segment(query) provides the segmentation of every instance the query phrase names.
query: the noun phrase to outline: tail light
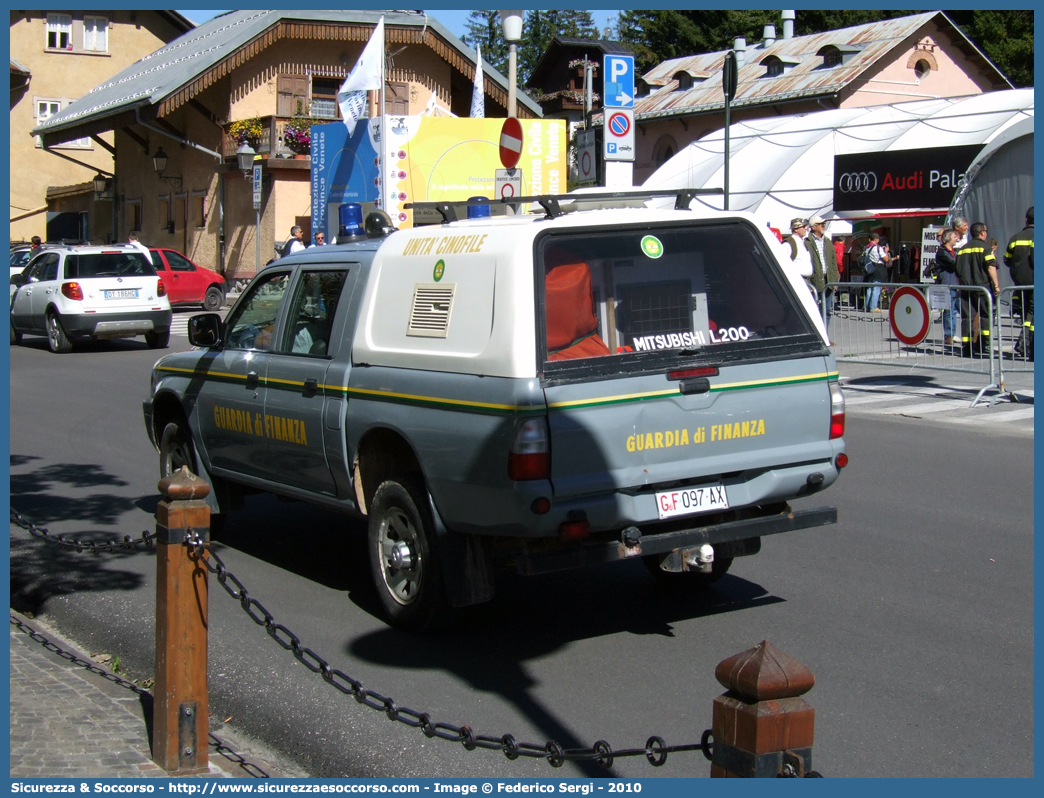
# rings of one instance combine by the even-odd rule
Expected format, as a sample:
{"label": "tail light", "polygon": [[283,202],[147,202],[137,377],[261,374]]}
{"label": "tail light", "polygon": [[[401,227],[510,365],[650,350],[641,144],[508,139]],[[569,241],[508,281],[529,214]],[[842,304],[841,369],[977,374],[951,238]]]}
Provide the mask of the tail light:
{"label": "tail light", "polygon": [[71,300],[82,301],[84,297],[83,291],[81,285],[77,282],[68,282],[62,284],[61,291],[64,296]]}
{"label": "tail light", "polygon": [[586,539],[590,536],[591,530],[589,521],[585,519],[578,520],[566,521],[560,525],[559,532],[561,539],[565,541],[574,541]]}
{"label": "tail light", "polygon": [[532,418],[521,424],[517,430],[509,452],[508,469],[509,478],[516,481],[545,479],[549,478],[550,462],[547,426],[544,418]]}
{"label": "tail light", "polygon": [[165,296],[166,292],[164,284],[161,278],[157,278],[157,296],[161,297]]}
{"label": "tail light", "polygon": [[837,382],[830,382],[829,386],[831,405],[830,432],[829,437],[831,439],[839,438],[843,436],[845,427],[845,402],[842,390],[840,386]]}

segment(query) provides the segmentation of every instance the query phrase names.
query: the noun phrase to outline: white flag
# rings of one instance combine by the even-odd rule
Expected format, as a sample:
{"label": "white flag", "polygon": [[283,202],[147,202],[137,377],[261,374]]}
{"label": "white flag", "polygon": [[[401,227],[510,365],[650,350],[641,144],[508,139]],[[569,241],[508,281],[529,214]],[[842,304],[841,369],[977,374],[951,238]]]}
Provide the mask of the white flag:
{"label": "white flag", "polygon": [[370,39],[353,69],[337,93],[337,100],[349,136],[353,135],[357,120],[361,117],[366,104],[366,91],[380,89],[384,54],[384,18],[381,16]]}
{"label": "white flag", "polygon": [[473,118],[484,118],[484,103],[483,74],[480,47],[476,42],[476,68],[470,116]]}

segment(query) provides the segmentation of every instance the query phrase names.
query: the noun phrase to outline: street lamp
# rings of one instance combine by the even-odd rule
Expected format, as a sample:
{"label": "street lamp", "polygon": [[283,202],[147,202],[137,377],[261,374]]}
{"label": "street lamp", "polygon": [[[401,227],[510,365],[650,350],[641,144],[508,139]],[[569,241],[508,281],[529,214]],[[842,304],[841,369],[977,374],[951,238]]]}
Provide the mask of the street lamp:
{"label": "street lamp", "polygon": [[168,163],[168,157],[161,147],[159,147],[153,157],[154,168],[159,178],[169,183],[179,192],[182,186],[182,178],[179,176],[166,176],[164,173]]}
{"label": "street lamp", "polygon": [[505,40],[509,43],[509,78],[508,117],[517,117],[516,87],[517,81],[517,45],[522,37],[523,11],[519,10],[512,11],[500,11]]}
{"label": "street lamp", "polygon": [[236,155],[239,168],[244,174],[245,179],[251,179],[251,174],[255,155],[255,151],[248,142],[244,141],[237,150]]}
{"label": "street lamp", "polygon": [[[252,176],[255,151],[245,140],[237,150],[236,154],[238,166],[243,173],[245,180],[252,180]],[[254,206],[256,219],[255,226],[256,252],[256,266],[255,271],[260,271],[260,205],[255,195],[254,202]]]}

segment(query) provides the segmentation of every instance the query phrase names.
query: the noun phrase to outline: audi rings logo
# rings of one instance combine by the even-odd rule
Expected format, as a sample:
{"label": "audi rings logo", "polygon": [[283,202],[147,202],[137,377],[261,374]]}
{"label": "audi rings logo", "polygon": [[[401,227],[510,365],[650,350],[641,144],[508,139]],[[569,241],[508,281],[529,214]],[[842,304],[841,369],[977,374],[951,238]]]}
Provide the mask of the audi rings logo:
{"label": "audi rings logo", "polygon": [[867,193],[876,191],[878,186],[878,180],[875,172],[850,172],[841,174],[838,180],[838,190],[842,193]]}

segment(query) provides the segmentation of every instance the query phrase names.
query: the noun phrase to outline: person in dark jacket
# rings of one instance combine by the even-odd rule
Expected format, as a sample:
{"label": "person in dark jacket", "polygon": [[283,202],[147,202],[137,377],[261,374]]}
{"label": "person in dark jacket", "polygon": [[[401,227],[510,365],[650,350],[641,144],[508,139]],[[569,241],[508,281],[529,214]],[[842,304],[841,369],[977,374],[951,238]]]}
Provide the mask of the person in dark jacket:
{"label": "person in dark jacket", "polygon": [[[958,234],[953,228],[946,228],[941,233],[940,244],[936,252],[936,279],[938,283],[951,286],[955,286],[959,284],[956,272],[956,256],[953,248],[958,239]],[[942,320],[945,345],[952,345],[958,314],[958,291],[951,289],[949,307],[942,311]]]}
{"label": "person in dark jacket", "polygon": [[985,297],[978,291],[963,292],[960,300],[962,349],[964,356],[989,356],[991,349],[991,336],[990,323],[993,299],[999,294],[999,281],[995,258],[986,246],[987,226],[982,222],[975,222],[970,229],[970,239],[956,254],[956,272],[961,285],[986,288],[990,297]]}
{"label": "person in dark jacket", "polygon": [[[1034,209],[1032,205],[1026,212],[1026,228],[1012,236],[1005,251],[1004,260],[1010,271],[1013,282],[1016,286],[1034,286]],[[1023,325],[1023,330],[1016,348],[1016,356],[1033,362],[1033,340],[1034,336],[1033,313],[1034,291],[1029,290],[1015,294],[1021,298]]]}

